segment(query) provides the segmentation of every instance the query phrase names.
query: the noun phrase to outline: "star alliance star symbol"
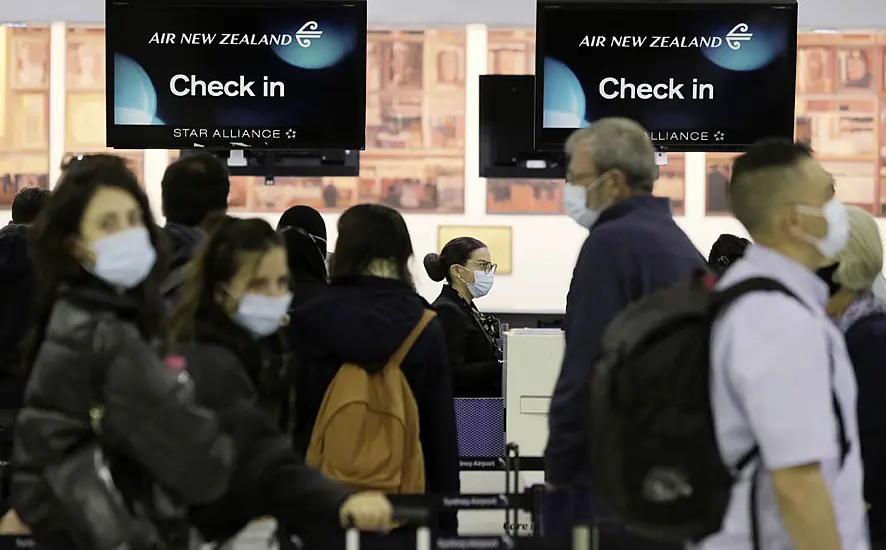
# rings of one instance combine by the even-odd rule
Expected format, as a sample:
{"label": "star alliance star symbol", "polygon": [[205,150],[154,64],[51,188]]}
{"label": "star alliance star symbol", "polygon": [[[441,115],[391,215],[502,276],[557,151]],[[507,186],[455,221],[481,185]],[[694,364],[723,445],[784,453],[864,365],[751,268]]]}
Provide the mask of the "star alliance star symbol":
{"label": "star alliance star symbol", "polygon": [[725,135],[722,131],[717,131],[714,135],[715,141],[720,142],[724,141]]}
{"label": "star alliance star symbol", "polygon": [[288,129],[286,132],[286,138],[289,139],[293,139],[295,138],[297,134],[295,130],[291,129]]}

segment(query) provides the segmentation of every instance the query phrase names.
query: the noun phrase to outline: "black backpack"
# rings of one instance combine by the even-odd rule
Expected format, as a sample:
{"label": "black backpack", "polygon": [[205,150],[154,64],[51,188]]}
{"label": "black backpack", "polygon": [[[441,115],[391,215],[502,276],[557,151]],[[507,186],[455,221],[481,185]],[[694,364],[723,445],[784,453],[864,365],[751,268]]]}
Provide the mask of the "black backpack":
{"label": "black backpack", "polygon": [[[687,283],[649,295],[625,308],[606,328],[592,386],[590,459],[598,494],[615,517],[628,528],[653,539],[678,543],[700,540],[720,531],[736,476],[758,457],[758,447],[750,448],[735,465],[724,465],[717,442],[709,391],[710,335],[716,316],[738,298],[750,292],[777,291],[798,299],[779,282],[765,278],[751,278],[721,290],[714,290],[716,276],[704,274]],[[751,483],[750,515],[754,549],[759,547],[759,520],[756,513],[757,470]],[[843,417],[835,394],[833,402],[844,459],[850,446],[843,430]]]}

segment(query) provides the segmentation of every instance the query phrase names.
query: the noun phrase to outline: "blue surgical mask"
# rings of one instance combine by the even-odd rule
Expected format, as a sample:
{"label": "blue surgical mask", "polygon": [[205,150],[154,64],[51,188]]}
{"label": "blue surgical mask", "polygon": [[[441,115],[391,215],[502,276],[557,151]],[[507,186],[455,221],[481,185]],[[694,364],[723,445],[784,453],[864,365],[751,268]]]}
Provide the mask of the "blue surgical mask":
{"label": "blue surgical mask", "polygon": [[140,227],[125,230],[102,238],[94,242],[91,247],[95,260],[94,265],[88,269],[99,278],[111,285],[127,289],[137,286],[149,275],[155,264],[157,256],[156,251],[150,239],[150,234],[146,228]]}
{"label": "blue surgical mask", "polygon": [[587,193],[601,184],[607,176],[607,174],[602,174],[593,181],[586,187],[572,184],[568,182],[565,185],[563,197],[565,213],[580,225],[590,230],[606,206],[601,207],[597,209],[592,209],[587,206]]}
{"label": "blue surgical mask", "polygon": [[239,302],[237,311],[233,314],[233,320],[239,325],[257,337],[267,337],[279,329],[288,311],[293,296],[288,293],[282,296],[269,296],[261,294],[248,293],[243,295]]}
{"label": "blue surgical mask", "polygon": [[599,212],[592,211],[587,206],[587,190],[583,187],[567,183],[565,187],[563,196],[565,213],[577,223],[589,230],[599,217]]}
{"label": "blue surgical mask", "polygon": [[484,271],[473,271],[474,279],[474,283],[467,283],[468,290],[474,298],[480,298],[486,296],[490,291],[494,282],[494,273],[487,273]]}

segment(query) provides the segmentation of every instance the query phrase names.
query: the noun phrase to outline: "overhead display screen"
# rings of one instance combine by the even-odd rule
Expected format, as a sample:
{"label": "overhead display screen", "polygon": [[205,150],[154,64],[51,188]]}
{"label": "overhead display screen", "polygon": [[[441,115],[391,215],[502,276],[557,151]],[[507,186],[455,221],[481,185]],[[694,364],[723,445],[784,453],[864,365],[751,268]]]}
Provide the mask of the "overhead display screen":
{"label": "overhead display screen", "polygon": [[793,137],[797,40],[797,6],[795,2],[688,2],[629,1],[609,2],[538,2],[537,19],[536,120],[535,143],[538,149],[560,149],[571,132],[601,118],[614,116],[632,118],[643,125],[658,148],[665,151],[739,151],[763,137]]}
{"label": "overhead display screen", "polygon": [[341,1],[109,0],[106,10],[108,72],[107,143],[110,147],[131,149],[150,148],[177,149],[189,148],[332,149],[360,149],[365,145],[366,2]]}

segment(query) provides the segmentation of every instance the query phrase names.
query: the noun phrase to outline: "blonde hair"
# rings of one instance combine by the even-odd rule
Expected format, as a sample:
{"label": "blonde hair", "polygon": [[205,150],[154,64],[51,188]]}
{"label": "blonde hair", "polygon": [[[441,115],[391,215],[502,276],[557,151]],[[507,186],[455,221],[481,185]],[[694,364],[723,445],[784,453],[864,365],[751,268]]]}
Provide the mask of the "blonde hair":
{"label": "blonde hair", "polygon": [[847,206],[847,210],[850,228],[848,242],[845,248],[833,259],[840,263],[833,277],[835,282],[848,289],[856,291],[869,290],[883,270],[883,247],[879,227],[874,217],[868,212],[859,207]]}

